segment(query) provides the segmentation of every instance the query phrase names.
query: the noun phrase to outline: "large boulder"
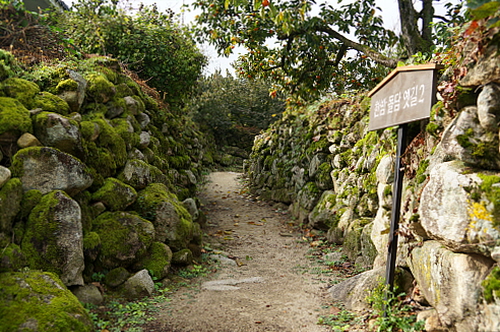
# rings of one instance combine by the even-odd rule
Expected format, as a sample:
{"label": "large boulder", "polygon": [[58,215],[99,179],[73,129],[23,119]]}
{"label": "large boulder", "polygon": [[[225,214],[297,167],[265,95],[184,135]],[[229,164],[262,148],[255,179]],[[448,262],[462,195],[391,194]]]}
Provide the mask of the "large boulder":
{"label": "large boulder", "polygon": [[150,272],[151,276],[158,279],[162,279],[166,277],[169,271],[172,259],[172,252],[170,248],[165,244],[160,242],[154,242],[150,247],[147,255],[136,265],[140,268],[145,269]]}
{"label": "large boulder", "polygon": [[441,323],[448,327],[454,326],[457,331],[477,331],[478,323],[481,319],[478,313],[481,301],[481,281],[484,280],[493,264],[494,261],[483,256],[472,254],[454,253],[446,249],[438,241],[426,241],[423,246],[414,249],[408,259],[408,263],[422,293],[431,306],[437,310]]}
{"label": "large boulder", "polygon": [[149,220],[154,224],[156,232],[156,241],[166,243],[172,250],[177,251],[186,248],[188,244],[193,239],[193,226],[192,217],[183,205],[177,198],[175,194],[171,193],[165,185],[160,183],[153,183],[138,193],[138,197],[136,202],[133,206],[136,211],[143,217]]}
{"label": "large boulder", "polygon": [[54,191],[42,197],[41,202],[30,212],[21,248],[28,258],[30,268],[58,273],[64,284],[68,286],[83,284],[82,273],[84,269],[83,236],[80,207],[77,202],[61,191]]}
{"label": "large boulder", "polygon": [[19,151],[13,158],[13,162],[11,169],[14,176],[20,177],[23,184],[24,192],[33,189],[38,190],[44,194],[54,190],[62,190],[71,196],[75,195],[89,187],[92,183],[93,179],[86,166],[80,161],[71,155],[49,147],[30,147]]}
{"label": "large boulder", "polygon": [[[429,181],[422,192],[419,209],[420,222],[429,236],[439,241],[449,249],[456,252],[475,252],[489,255],[491,249],[500,238],[500,234],[495,221],[495,205],[499,205],[497,195],[487,196],[487,190],[495,190],[494,183],[489,183],[490,189],[482,185],[488,183],[480,177],[487,179],[486,175],[475,173],[470,173],[469,169],[460,161],[452,161],[437,165],[431,170]],[[499,183],[500,177],[493,176],[492,179]]]}
{"label": "large boulder", "polygon": [[0,315],[0,331],[23,331],[42,332],[46,331],[63,332],[69,331],[78,332],[89,332],[94,331],[92,321],[88,313],[73,294],[65,288],[60,279],[53,273],[34,271],[16,272],[0,273]]}
{"label": "large boulder", "polygon": [[97,217],[93,222],[93,231],[99,235],[101,242],[101,249],[99,255],[95,264],[101,268],[107,270],[122,266],[127,267],[136,263],[147,254],[149,248],[153,242],[155,237],[155,230],[152,223],[136,215],[124,212],[106,212]]}

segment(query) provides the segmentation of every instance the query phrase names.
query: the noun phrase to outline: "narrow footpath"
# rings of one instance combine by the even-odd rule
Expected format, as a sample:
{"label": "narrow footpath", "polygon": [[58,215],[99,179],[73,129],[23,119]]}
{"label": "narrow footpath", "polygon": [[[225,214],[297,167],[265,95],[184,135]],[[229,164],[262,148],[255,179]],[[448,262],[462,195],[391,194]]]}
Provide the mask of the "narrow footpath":
{"label": "narrow footpath", "polygon": [[207,224],[203,231],[207,234],[208,250],[218,271],[200,279],[198,284],[176,291],[171,296],[172,300],[160,313],[154,324],[154,331],[185,332],[250,332],[254,331],[307,332],[329,331],[328,327],[317,325],[319,315],[328,314],[325,304],[332,301],[328,297],[327,288],[331,281],[328,276],[320,273],[311,273],[314,269],[314,261],[307,257],[313,247],[291,223],[291,216],[284,211],[256,199],[245,193],[241,183],[241,175],[233,172],[216,172],[211,174],[201,196],[207,218]]}

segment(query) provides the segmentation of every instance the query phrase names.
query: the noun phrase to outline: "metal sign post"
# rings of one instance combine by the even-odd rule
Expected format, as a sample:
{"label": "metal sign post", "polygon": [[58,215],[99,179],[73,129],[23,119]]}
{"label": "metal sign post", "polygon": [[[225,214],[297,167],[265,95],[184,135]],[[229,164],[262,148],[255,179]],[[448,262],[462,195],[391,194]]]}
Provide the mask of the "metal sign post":
{"label": "metal sign post", "polygon": [[388,251],[386,269],[386,281],[389,291],[393,290],[398,241],[398,234],[404,171],[401,162],[401,157],[405,151],[407,146],[408,123],[424,119],[430,117],[430,110],[435,101],[436,81],[436,71],[444,67],[434,64],[427,65],[399,67],[392,72],[367,95],[372,98],[371,103],[369,130],[381,129],[398,125],[398,141],[395,165],[395,176],[393,188],[393,201],[391,215],[391,222],[388,243]]}

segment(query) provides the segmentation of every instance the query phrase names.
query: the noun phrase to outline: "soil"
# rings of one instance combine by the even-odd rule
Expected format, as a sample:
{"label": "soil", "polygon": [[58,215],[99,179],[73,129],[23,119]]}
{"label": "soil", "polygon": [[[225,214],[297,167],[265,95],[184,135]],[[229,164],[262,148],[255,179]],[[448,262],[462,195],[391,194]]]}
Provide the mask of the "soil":
{"label": "soil", "polygon": [[247,193],[241,183],[241,174],[232,172],[213,172],[200,197],[204,205],[203,209],[207,217],[207,224],[204,228],[206,247],[206,255],[217,259],[211,266],[216,272],[197,279],[187,287],[177,290],[170,296],[172,300],[159,314],[157,318],[145,331],[195,332],[251,332],[255,331],[304,332],[329,331],[328,327],[317,324],[319,316],[328,314],[328,303],[332,301],[326,289],[334,282],[331,274],[311,273],[320,270],[311,256],[311,252],[317,243],[308,238],[285,211],[258,200]]}

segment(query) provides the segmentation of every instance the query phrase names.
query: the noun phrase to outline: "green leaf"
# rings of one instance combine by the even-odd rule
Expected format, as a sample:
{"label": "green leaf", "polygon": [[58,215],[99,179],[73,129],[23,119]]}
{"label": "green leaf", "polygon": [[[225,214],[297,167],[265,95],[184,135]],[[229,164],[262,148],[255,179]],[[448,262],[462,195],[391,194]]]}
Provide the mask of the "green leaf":
{"label": "green leaf", "polygon": [[468,8],[473,9],[471,10],[476,9],[487,3],[491,2],[491,0],[467,0],[467,4]]}
{"label": "green leaf", "polygon": [[487,3],[486,3],[475,9],[471,10],[471,12],[472,16],[476,19],[483,19],[487,17],[492,16],[499,10],[500,6],[500,1],[492,1]]}

